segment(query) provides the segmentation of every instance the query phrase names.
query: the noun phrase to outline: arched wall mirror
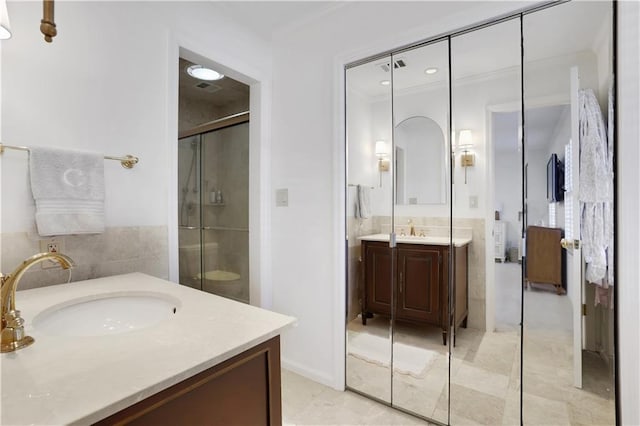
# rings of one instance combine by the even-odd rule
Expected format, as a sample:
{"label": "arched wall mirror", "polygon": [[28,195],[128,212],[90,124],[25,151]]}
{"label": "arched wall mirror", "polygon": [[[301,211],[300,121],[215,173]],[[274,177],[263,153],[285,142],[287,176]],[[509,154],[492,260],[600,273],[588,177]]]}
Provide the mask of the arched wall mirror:
{"label": "arched wall mirror", "polygon": [[405,119],[396,125],[394,134],[395,150],[395,201],[397,205],[416,204],[444,204],[446,200],[448,169],[448,154],[442,129],[433,119],[423,116],[413,116]]}
{"label": "arched wall mirror", "polygon": [[[615,109],[612,97],[613,2],[559,2],[518,14],[346,67],[347,245],[346,385],[349,389],[428,420],[443,424],[614,424],[616,420],[613,255],[613,118]],[[596,221],[604,224],[602,235],[591,232]],[[595,164],[587,153],[601,152]],[[605,182],[588,178],[598,172]]]}

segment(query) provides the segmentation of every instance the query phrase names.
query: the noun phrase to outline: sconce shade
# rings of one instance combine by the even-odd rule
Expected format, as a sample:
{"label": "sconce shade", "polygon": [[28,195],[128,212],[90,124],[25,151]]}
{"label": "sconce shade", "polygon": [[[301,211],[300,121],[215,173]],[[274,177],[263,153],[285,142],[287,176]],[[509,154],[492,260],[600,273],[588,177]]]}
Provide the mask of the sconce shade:
{"label": "sconce shade", "polygon": [[381,158],[387,156],[388,154],[386,143],[384,140],[380,140],[375,142],[375,155]]}
{"label": "sconce shade", "polygon": [[472,133],[471,130],[461,130],[459,133],[457,148],[457,150],[467,150],[473,147]]}
{"label": "sconce shade", "polygon": [[11,32],[6,0],[0,0],[0,40],[5,40],[11,38]]}

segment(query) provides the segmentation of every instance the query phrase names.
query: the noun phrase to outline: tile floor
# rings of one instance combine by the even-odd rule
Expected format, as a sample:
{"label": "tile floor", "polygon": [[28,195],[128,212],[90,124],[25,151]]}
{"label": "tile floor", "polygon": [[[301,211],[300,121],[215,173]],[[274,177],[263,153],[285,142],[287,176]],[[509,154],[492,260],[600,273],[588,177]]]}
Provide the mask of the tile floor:
{"label": "tile floor", "polygon": [[[389,343],[377,358],[361,348],[353,349],[347,358],[347,384],[351,387],[389,402],[393,394],[394,405],[442,422],[447,423],[447,407],[451,407],[451,424],[519,425],[520,411],[520,266],[516,264],[496,264],[496,304],[499,308],[497,330],[491,334],[472,329],[459,329],[450,362],[447,347],[442,345],[439,330],[433,327],[396,324],[393,349]],[[527,289],[525,301],[524,394],[523,412],[525,424],[542,425],[566,425],[581,424],[602,425],[613,424],[614,403],[612,398],[610,376],[600,360],[585,354],[585,374],[591,369],[600,373],[591,375],[589,391],[572,387],[572,350],[571,307],[567,298],[541,288]],[[389,338],[389,320],[376,316],[363,326],[358,318],[348,324],[348,348],[354,337],[364,333],[377,337]],[[411,345],[424,351],[421,356],[425,359],[422,370],[415,372],[399,371],[395,365],[401,354],[394,343]],[[327,423],[340,424],[341,419],[334,413]],[[394,373],[391,379],[389,362],[393,354]],[[352,421],[367,422],[347,417],[346,424]],[[311,417],[311,422],[320,421],[320,417]],[[302,417],[296,421],[305,423],[306,419]],[[450,375],[450,386],[446,385]]]}
{"label": "tile floor", "polygon": [[305,378],[287,370],[282,370],[282,391],[283,425],[287,426],[298,425],[393,425],[410,425],[428,426],[430,423],[386,406],[352,392],[341,392]]}

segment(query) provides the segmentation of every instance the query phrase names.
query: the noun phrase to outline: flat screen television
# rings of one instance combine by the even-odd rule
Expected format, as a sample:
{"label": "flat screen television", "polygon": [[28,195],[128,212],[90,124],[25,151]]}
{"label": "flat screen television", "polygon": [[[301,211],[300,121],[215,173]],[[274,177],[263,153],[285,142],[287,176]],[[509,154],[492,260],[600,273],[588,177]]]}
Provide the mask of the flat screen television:
{"label": "flat screen television", "polygon": [[558,158],[557,154],[553,153],[550,158],[547,164],[547,198],[549,202],[560,202],[564,200],[564,165]]}

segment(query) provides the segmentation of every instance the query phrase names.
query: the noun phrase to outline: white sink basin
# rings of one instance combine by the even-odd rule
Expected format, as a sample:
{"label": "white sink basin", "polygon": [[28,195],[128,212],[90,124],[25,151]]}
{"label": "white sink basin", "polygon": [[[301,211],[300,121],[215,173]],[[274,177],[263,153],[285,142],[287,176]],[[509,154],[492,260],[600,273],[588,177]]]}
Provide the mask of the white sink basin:
{"label": "white sink basin", "polygon": [[180,301],[174,297],[161,293],[120,292],[75,299],[49,308],[37,315],[33,321],[33,325],[36,330],[44,334],[68,336],[99,336],[123,333],[150,327],[169,319],[175,314],[180,306]]}

